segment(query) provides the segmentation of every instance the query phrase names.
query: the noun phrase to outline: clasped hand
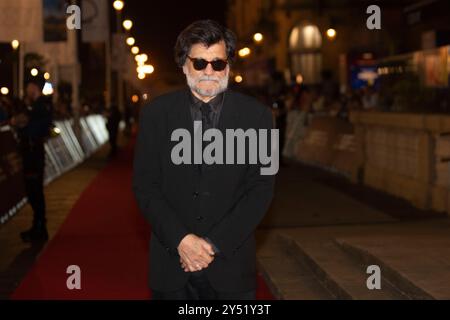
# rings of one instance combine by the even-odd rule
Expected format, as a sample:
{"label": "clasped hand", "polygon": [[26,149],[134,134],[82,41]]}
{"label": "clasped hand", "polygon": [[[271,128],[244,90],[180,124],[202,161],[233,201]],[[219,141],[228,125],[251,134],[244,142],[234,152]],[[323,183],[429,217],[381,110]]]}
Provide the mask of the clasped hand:
{"label": "clasped hand", "polygon": [[192,272],[199,271],[208,267],[210,263],[214,260],[214,251],[211,245],[204,239],[193,234],[188,234],[183,238],[178,247],[178,252],[180,256],[180,262],[182,269],[186,272]]}

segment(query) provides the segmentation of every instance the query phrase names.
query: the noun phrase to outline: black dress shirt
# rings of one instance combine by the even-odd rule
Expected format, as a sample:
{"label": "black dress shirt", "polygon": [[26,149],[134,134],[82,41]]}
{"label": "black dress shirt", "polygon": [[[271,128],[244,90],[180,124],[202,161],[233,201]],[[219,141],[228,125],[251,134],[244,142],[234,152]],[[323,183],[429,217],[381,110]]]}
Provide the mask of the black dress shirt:
{"label": "black dress shirt", "polygon": [[[224,91],[215,97],[207,103],[211,109],[210,116],[210,120],[213,128],[217,128],[221,111],[222,109],[224,98]],[[201,110],[202,104],[206,104],[201,100],[194,96],[191,91],[190,98],[190,109],[193,122],[194,121],[202,121],[202,112]]]}

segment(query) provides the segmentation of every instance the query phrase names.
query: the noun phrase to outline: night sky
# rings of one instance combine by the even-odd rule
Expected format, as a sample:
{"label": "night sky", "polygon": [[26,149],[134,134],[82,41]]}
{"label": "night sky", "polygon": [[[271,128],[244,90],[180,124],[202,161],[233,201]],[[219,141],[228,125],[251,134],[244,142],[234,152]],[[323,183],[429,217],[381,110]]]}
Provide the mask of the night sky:
{"label": "night sky", "polygon": [[131,33],[136,38],[137,44],[143,51],[149,55],[149,62],[155,65],[160,73],[173,72],[179,72],[173,58],[173,50],[178,34],[187,26],[195,20],[208,18],[213,19],[225,24],[226,6],[226,0],[199,0],[185,1],[163,0],[154,1],[130,0],[126,0],[123,19],[128,18],[134,21],[134,25]]}

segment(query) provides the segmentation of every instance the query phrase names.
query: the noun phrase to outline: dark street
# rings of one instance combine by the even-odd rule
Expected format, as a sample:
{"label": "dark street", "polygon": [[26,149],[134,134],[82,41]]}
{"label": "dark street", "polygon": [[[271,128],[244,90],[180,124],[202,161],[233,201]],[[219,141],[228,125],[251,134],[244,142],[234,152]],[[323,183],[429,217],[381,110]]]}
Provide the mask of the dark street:
{"label": "dark street", "polygon": [[449,0],[314,0],[139,1],[135,0],[0,0],[0,300],[222,300],[227,301],[256,300],[274,307],[282,300],[450,300],[450,4]]}

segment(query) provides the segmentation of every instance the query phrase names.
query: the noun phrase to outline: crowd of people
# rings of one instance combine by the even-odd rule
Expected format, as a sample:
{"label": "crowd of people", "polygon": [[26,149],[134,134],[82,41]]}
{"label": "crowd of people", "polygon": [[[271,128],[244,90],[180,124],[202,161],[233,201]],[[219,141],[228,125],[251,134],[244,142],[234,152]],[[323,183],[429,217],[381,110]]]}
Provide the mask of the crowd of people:
{"label": "crowd of people", "polygon": [[361,89],[355,90],[348,88],[341,93],[336,89],[326,90],[325,86],[319,86],[295,85],[285,94],[286,105],[288,112],[293,111],[302,111],[310,115],[320,115],[333,116],[348,120],[350,111],[375,111],[379,109],[378,104],[378,92],[372,87],[365,87]]}
{"label": "crowd of people", "polygon": [[331,75],[325,72],[322,74],[323,79],[320,84],[313,85],[299,84],[293,81],[291,85],[286,84],[283,74],[279,73],[275,73],[271,77],[270,83],[266,89],[255,94],[266,104],[271,107],[274,117],[274,126],[279,129],[280,139],[280,152],[283,156],[280,163],[283,165],[283,158],[293,158],[294,146],[305,134],[309,125],[314,117],[321,116],[335,117],[348,122],[351,111],[380,111],[380,105],[379,92],[373,87],[369,86],[359,89],[346,88],[345,90],[340,89],[338,84],[334,82]]}

